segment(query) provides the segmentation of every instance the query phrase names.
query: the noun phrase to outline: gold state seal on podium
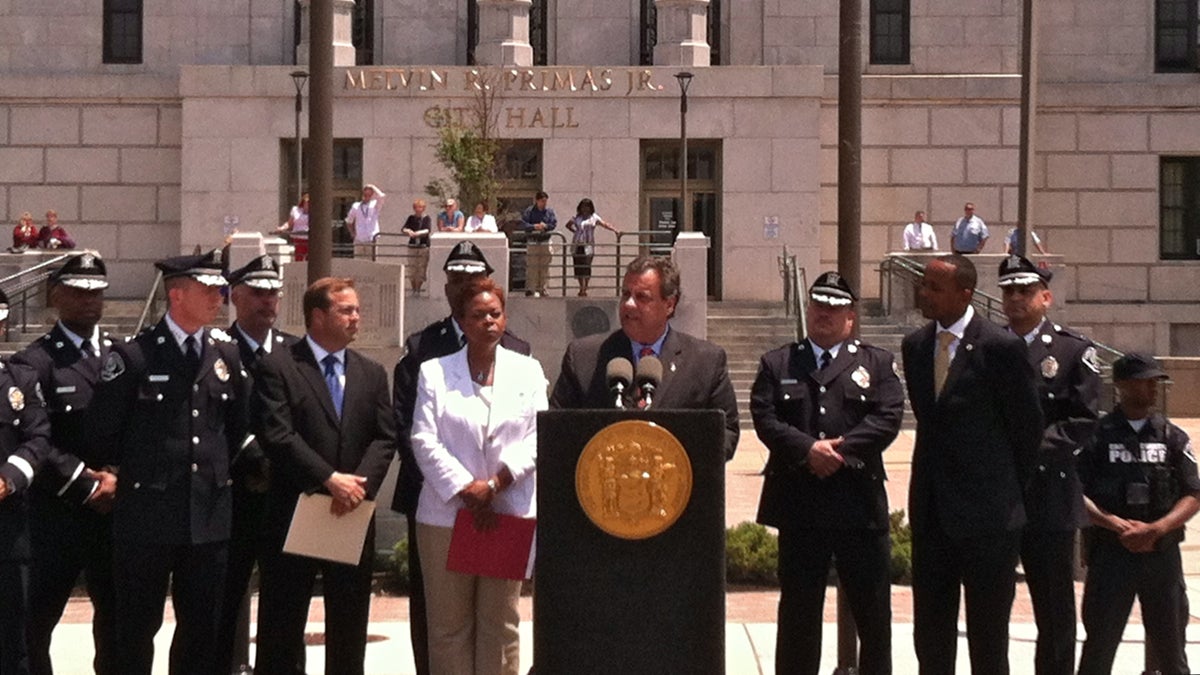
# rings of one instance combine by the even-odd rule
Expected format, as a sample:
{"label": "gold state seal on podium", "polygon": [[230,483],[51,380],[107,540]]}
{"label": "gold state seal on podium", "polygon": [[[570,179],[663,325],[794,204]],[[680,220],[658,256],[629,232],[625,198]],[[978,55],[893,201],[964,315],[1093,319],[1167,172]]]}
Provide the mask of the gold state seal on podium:
{"label": "gold state seal on podium", "polygon": [[583,511],[594,524],[609,535],[625,539],[646,539],[665,531],[673,525],[688,505],[693,483],[692,467],[682,444],[670,431],[652,422],[626,419],[612,424],[598,431],[586,445],[577,462],[575,474],[576,494]]}

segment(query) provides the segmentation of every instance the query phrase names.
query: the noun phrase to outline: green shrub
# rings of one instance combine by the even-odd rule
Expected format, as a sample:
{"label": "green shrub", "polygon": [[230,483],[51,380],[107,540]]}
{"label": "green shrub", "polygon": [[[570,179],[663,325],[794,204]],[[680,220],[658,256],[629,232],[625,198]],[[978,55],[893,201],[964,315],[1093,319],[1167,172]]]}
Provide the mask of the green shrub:
{"label": "green shrub", "polygon": [[764,526],[749,522],[744,522],[726,531],[726,566],[727,582],[734,583],[777,585],[778,538]]}
{"label": "green shrub", "polygon": [[905,510],[892,511],[889,517],[891,542],[891,580],[893,584],[912,585],[912,534],[911,527],[906,521]]}
{"label": "green shrub", "polygon": [[391,590],[398,594],[406,594],[410,591],[409,577],[408,540],[406,536],[394,545],[391,563]]}

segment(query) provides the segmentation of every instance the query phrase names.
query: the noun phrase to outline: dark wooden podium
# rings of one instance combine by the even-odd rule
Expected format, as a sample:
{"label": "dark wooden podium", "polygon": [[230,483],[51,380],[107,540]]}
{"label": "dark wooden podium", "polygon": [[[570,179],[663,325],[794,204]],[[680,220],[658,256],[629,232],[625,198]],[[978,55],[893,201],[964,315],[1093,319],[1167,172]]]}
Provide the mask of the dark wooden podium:
{"label": "dark wooden podium", "polygon": [[[537,535],[534,605],[534,665],[538,675],[598,673],[602,674],[724,673],[725,590],[724,513],[724,416],[718,411],[673,411],[627,412],[611,410],[545,411],[538,416]],[[627,540],[605,533],[590,520],[576,499],[576,461],[593,435],[610,424],[629,419],[649,420],[669,430],[682,444],[692,465],[693,483],[690,500],[677,521],[664,532],[643,540]]]}

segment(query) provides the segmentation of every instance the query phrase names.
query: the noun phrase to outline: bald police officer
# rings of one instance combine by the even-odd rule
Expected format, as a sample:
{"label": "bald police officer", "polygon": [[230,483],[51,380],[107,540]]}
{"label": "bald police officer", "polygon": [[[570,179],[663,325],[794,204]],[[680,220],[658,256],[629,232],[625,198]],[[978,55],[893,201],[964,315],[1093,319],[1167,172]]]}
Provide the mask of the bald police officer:
{"label": "bald police officer", "polygon": [[777,673],[817,674],[821,658],[822,612],[830,564],[833,558],[861,637],[860,668],[867,675],[891,672],[889,516],[882,453],[899,433],[905,396],[891,353],[853,339],[856,296],[841,274],[826,272],[812,284],[806,319],[808,338],[764,354],[752,389],[751,410],[756,431],[770,452],[757,522],[779,528],[779,577],[781,585],[776,662]]}
{"label": "bald police officer", "polygon": [[99,675],[115,675],[115,596],[112,577],[111,511],[117,480],[112,468],[114,457],[102,455],[85,420],[99,377],[101,364],[107,357],[113,342],[97,327],[103,313],[106,267],[100,256],[89,252],[70,257],[50,278],[49,301],[59,315],[53,329],[13,356],[12,362],[32,369],[44,393],[51,426],[52,455],[36,478],[31,489],[31,537],[33,560],[30,581],[30,613],[28,633],[31,672],[35,675],[49,675],[53,672],[50,657],[51,637],[82,571],[93,608],[94,671]]}
{"label": "bald police officer", "polygon": [[118,609],[117,656],[120,675],[149,675],[153,664],[154,636],[162,625],[165,599],[170,588],[177,623],[170,654],[170,675],[209,675],[215,671],[216,629],[226,568],[232,504],[231,461],[246,438],[248,391],[237,347],[223,331],[208,328],[222,307],[221,287],[225,286],[220,249],[203,254],[170,258],[157,262],[167,291],[168,309],[163,319],[128,342],[115,345],[101,369],[101,381],[88,418],[102,452],[118,461],[119,477],[113,516],[114,574]]}
{"label": "bald police officer", "polygon": [[1084,337],[1046,319],[1054,298],[1049,286],[1053,275],[1050,270],[1038,267],[1022,256],[1011,255],[1000,264],[998,280],[1010,331],[1026,340],[1028,361],[1033,365],[1043,417],[1044,431],[1032,475],[1025,491],[1026,523],[1021,542],[1021,558],[1034,609],[1038,633],[1034,671],[1039,675],[1071,675],[1074,671],[1076,621],[1073,565],[1075,532],[1087,522],[1076,464],[1081,447],[1091,434],[1097,421],[1100,379],[1095,347]]}

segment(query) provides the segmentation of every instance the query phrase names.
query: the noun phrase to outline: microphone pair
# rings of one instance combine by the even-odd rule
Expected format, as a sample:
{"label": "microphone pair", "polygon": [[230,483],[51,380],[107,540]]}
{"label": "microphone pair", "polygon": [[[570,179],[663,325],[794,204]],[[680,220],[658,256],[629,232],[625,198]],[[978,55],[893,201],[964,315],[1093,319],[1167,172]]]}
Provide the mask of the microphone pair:
{"label": "microphone pair", "polygon": [[624,393],[632,385],[636,386],[637,401],[641,409],[649,408],[652,404],[653,396],[662,379],[663,367],[661,362],[656,356],[646,356],[639,359],[635,375],[633,366],[629,359],[618,357],[609,361],[606,368],[606,381],[610,392],[614,397],[614,408],[625,409]]}

